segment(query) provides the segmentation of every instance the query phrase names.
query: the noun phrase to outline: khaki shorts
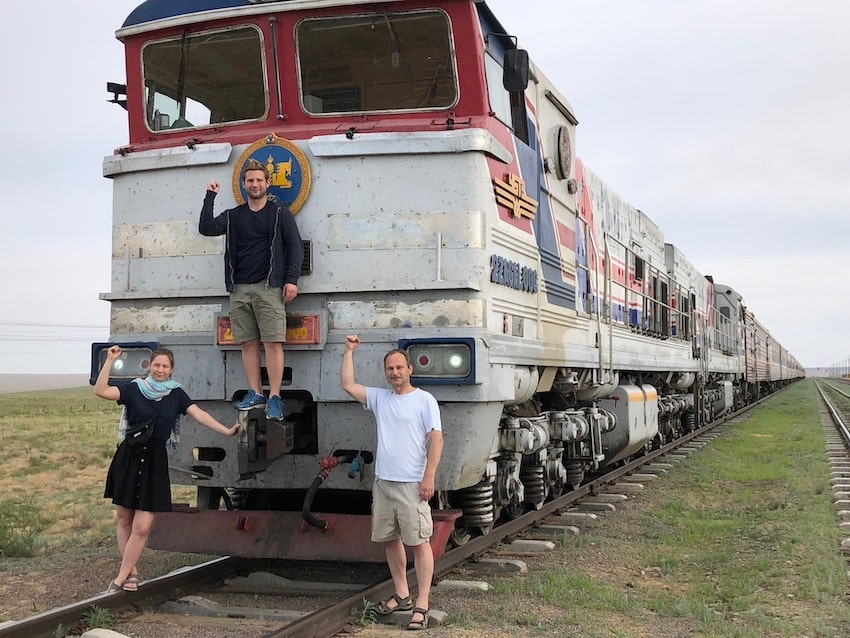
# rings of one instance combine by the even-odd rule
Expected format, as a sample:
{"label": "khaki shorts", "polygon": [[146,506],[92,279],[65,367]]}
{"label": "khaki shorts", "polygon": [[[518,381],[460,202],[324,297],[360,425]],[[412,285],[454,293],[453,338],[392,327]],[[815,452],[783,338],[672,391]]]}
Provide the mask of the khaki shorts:
{"label": "khaki shorts", "polygon": [[236,284],[230,296],[230,316],[234,339],[238,343],[255,340],[284,343],[286,339],[286,314],[282,288],[270,288],[265,281],[253,284]]}
{"label": "khaki shorts", "polygon": [[419,483],[405,483],[375,479],[373,487],[372,522],[371,541],[381,543],[398,539],[408,546],[416,546],[428,541],[433,533],[433,525],[430,506],[427,501],[422,501],[419,496]]}

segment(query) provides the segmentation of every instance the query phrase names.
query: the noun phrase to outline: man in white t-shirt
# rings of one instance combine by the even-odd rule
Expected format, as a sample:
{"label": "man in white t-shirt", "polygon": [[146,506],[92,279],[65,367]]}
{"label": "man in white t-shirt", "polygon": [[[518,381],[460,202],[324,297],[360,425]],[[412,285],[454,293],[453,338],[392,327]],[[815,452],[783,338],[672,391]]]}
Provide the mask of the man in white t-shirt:
{"label": "man in white t-shirt", "polygon": [[[373,490],[372,541],[383,544],[395,588],[394,596],[377,604],[376,611],[383,616],[398,611],[413,610],[407,629],[424,629],[428,624],[429,595],[434,568],[434,557],[429,541],[433,528],[429,501],[435,493],[435,476],[443,446],[442,430],[438,404],[432,395],[411,385],[410,378],[414,368],[404,350],[392,350],[384,356],[384,370],[390,389],[363,386],[355,381],[353,353],[361,341],[356,335],[348,335],[346,339],[341,369],[341,388],[375,415],[378,437]],[[411,598],[406,575],[406,545],[412,549],[418,589],[415,607]]]}

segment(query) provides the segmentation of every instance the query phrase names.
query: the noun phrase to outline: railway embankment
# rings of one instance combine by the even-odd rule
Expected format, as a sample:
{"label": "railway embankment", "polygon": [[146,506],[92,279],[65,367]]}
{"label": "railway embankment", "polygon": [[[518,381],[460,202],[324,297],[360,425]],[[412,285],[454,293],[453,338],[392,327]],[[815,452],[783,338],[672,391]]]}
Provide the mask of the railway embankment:
{"label": "railway embankment", "polygon": [[[638,491],[595,516],[578,519],[579,535],[565,535],[552,551],[522,556],[529,569],[524,573],[488,577],[489,591],[453,596],[437,590],[432,604],[448,613],[448,624],[433,635],[548,636],[601,636],[660,637],[705,636],[820,636],[834,638],[850,635],[848,563],[841,544],[847,533],[839,527],[827,438],[831,425],[811,380],[805,380],[770,398],[761,407],[721,427],[709,443],[694,453],[666,460],[672,467]],[[499,555],[511,555],[506,547]]]}

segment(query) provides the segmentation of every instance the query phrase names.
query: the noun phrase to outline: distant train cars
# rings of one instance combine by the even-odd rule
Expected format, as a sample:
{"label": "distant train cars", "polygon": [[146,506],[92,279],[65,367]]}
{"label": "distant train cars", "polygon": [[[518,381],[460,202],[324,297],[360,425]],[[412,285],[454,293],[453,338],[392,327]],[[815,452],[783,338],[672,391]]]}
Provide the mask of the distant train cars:
{"label": "distant train cars", "polygon": [[[223,286],[223,240],[198,235],[197,219],[207,182],[232,184],[218,196],[217,213],[243,200],[239,174],[248,159],[263,161],[272,173],[271,195],[294,213],[306,248],[297,298],[288,307],[283,422],[267,422],[259,409],[245,415],[239,437],[227,441],[187,427],[171,456],[172,482],[197,486],[197,503],[158,519],[151,541],[155,547],[235,555],[372,559],[367,527],[376,440],[372,419],[338,387],[345,334],[359,334],[358,380],[371,385],[383,384],[382,357],[390,348],[406,347],[414,361],[414,382],[432,392],[440,403],[446,444],[432,504],[456,544],[582,483],[587,474],[655,447],[803,376],[803,369],[755,318],[735,290],[702,275],[648,216],[623,201],[574,156],[577,120],[569,104],[482,1],[296,1],[201,0],[165,3],[149,0],[133,11],[117,34],[125,48],[127,84],[109,83],[114,101],[127,109],[129,140],[103,162],[114,189],[112,269],[110,342],[121,343],[126,356],[111,373],[115,384],[145,373],[150,350],[167,346],[177,354],[179,379],[204,408],[223,420],[234,418],[232,403],[247,391],[238,348],[229,331],[229,299]],[[103,360],[104,344],[94,344],[93,376]],[[305,520],[325,521],[324,532]]]}

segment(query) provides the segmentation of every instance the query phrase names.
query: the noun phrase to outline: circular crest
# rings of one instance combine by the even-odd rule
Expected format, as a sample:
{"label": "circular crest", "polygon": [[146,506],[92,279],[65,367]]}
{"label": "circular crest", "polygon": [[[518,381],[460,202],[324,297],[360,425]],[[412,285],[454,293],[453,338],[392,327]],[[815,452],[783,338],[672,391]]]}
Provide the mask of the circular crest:
{"label": "circular crest", "polygon": [[234,167],[232,175],[232,185],[234,197],[238,204],[246,203],[246,195],[242,181],[241,174],[245,164],[251,158],[266,166],[270,176],[270,183],[268,191],[268,199],[285,206],[295,215],[307,199],[311,184],[311,171],[305,153],[291,141],[277,136],[270,132],[266,137],[252,144],[241,154]]}

